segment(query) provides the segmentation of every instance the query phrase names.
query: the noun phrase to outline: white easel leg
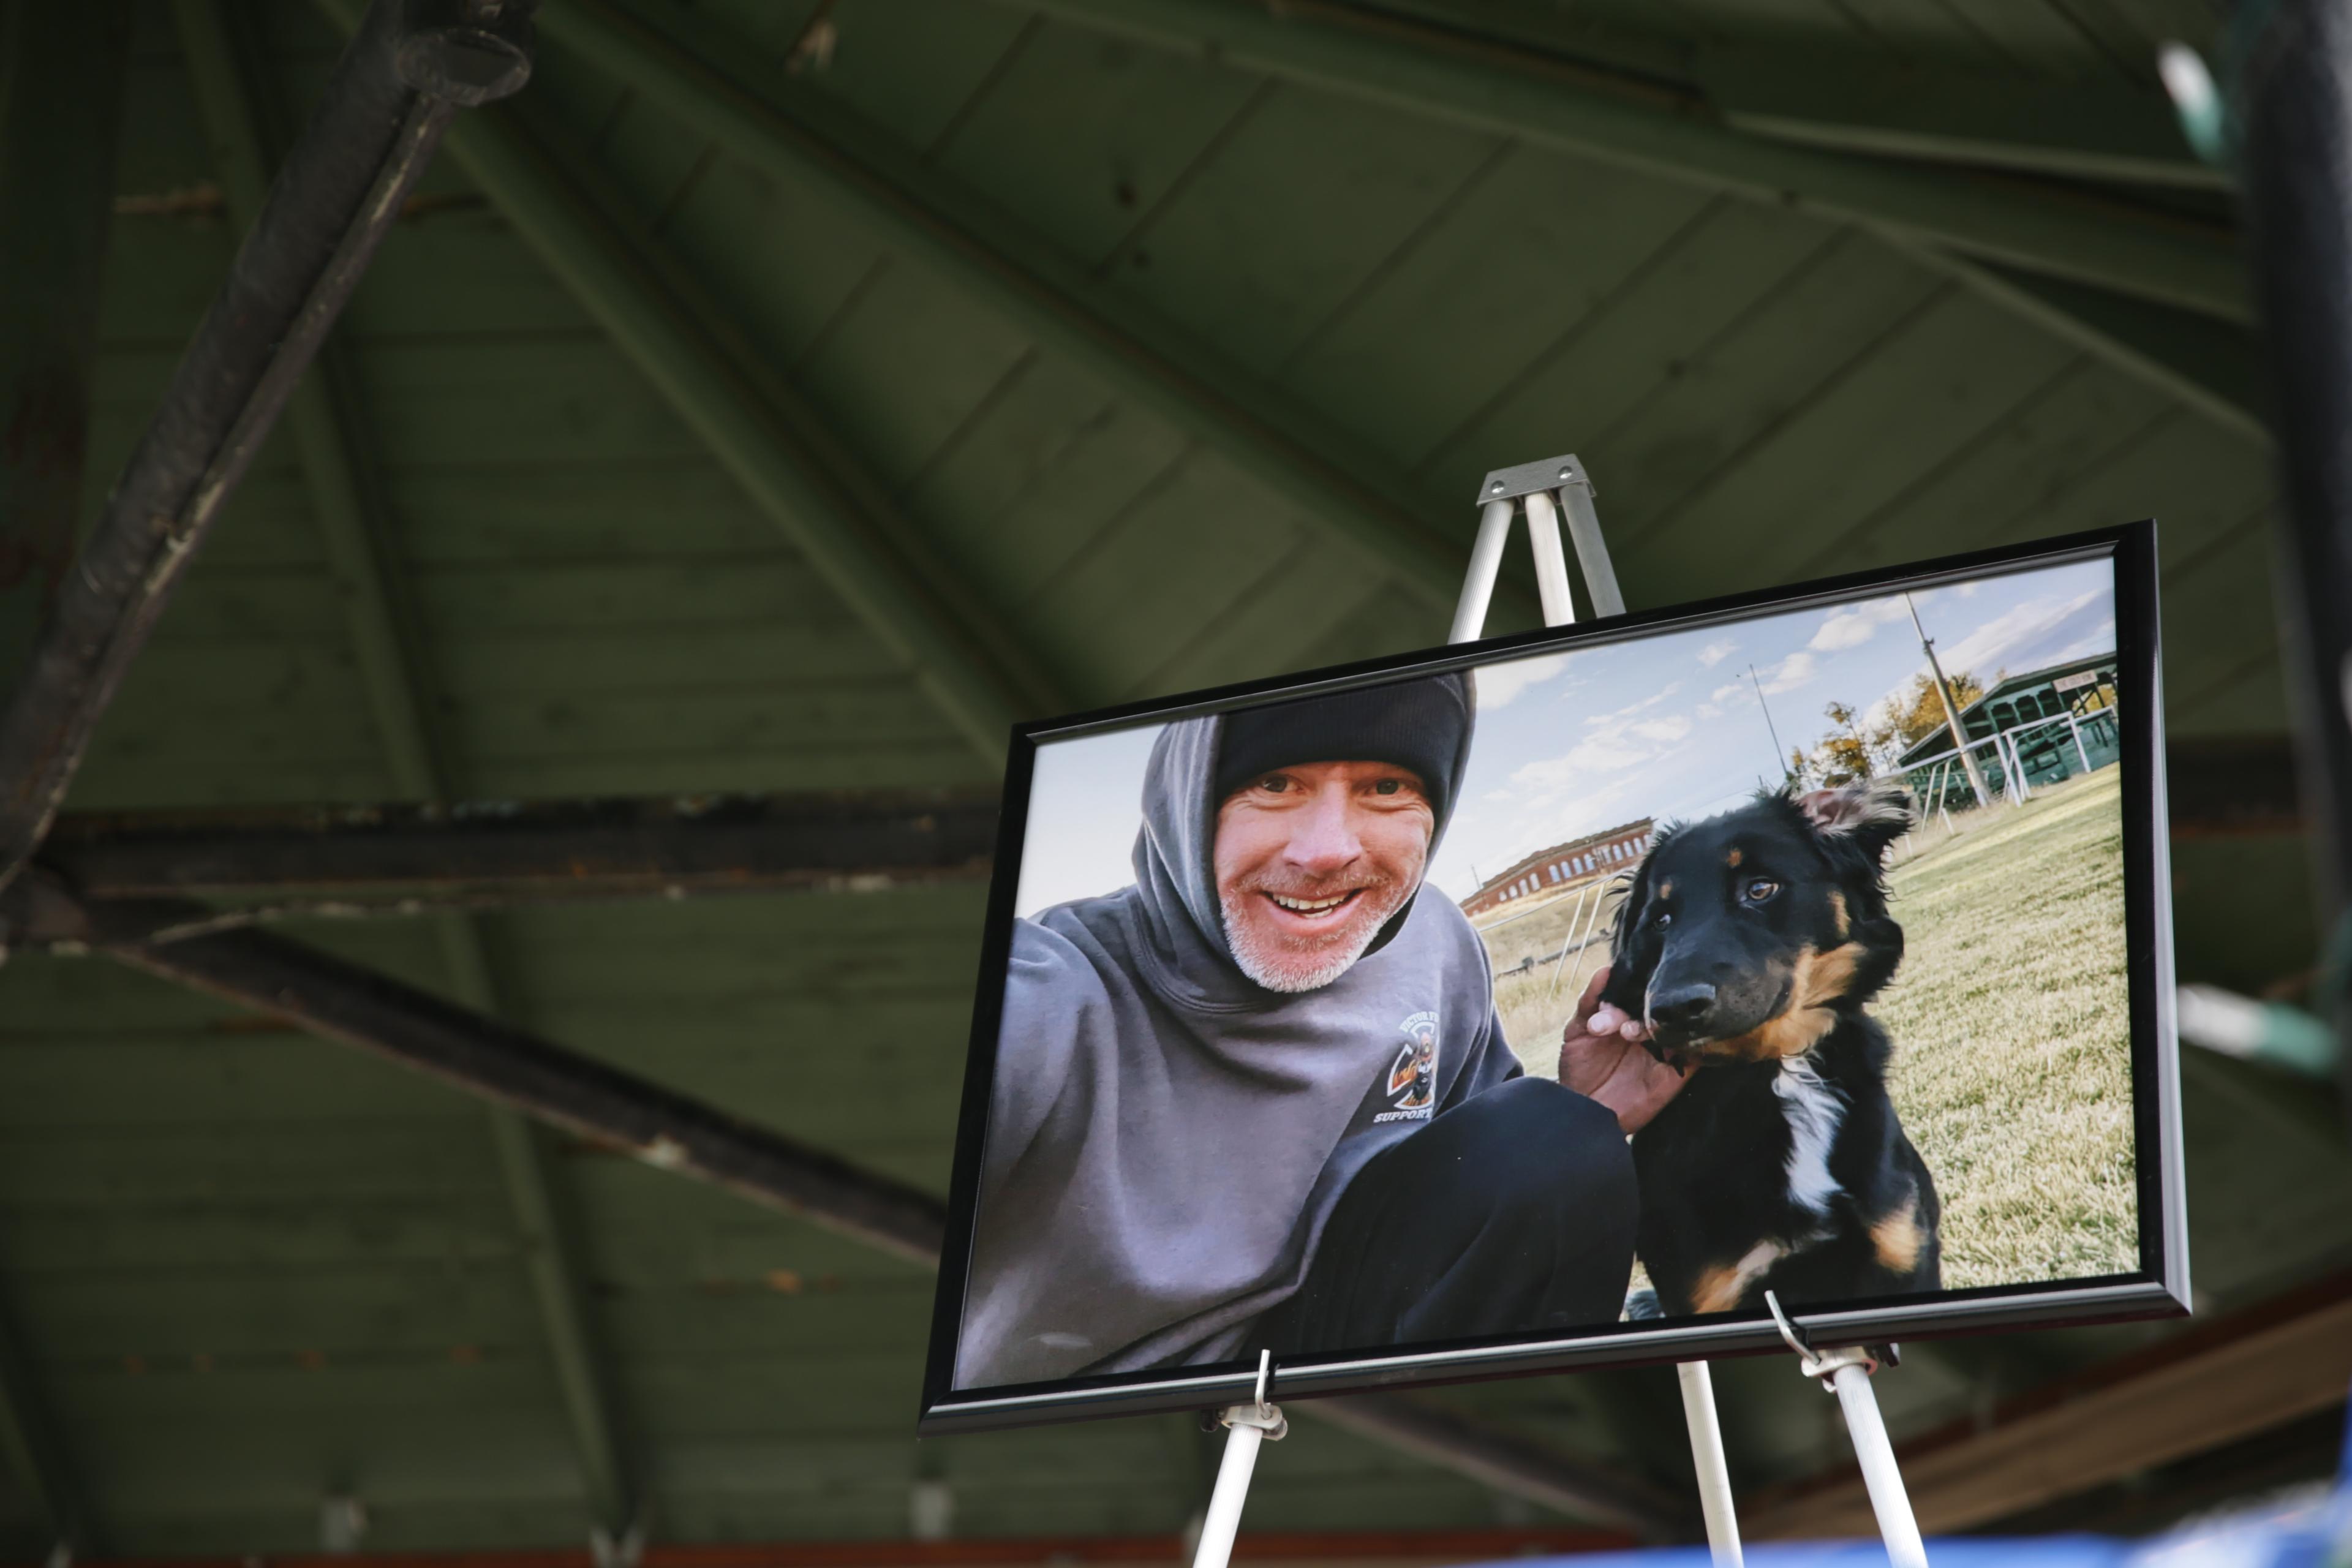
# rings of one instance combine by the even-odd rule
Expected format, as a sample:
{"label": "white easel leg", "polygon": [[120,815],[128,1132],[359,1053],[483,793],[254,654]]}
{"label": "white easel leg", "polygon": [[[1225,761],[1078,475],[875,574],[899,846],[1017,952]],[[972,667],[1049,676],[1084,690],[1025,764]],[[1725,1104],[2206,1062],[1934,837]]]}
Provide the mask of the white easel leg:
{"label": "white easel leg", "polygon": [[1831,1379],[1848,1428],[1892,1568],[1928,1568],[1925,1547],[1872,1386],[1870,1370],[1863,1363],[1838,1366]]}
{"label": "white easel leg", "polygon": [[1507,499],[1486,504],[1448,638],[1449,645],[1477,639],[1482,632],[1515,510],[1515,500]]}
{"label": "white easel leg", "polygon": [[1715,1568],[1741,1568],[1744,1561],[1720,1426],[1713,1396],[1708,1364],[1703,1362],[1678,1363],[1676,1370],[1692,1450],[1706,1535]]}
{"label": "white easel leg", "polygon": [[1799,1357],[1801,1374],[1820,1382],[1838,1397],[1892,1568],[1928,1568],[1925,1547],[1872,1386],[1871,1377],[1879,1365],[1876,1357],[1866,1348],[1853,1346],[1817,1352],[1779,1303],[1775,1292],[1768,1289],[1763,1298],[1784,1341]]}
{"label": "white easel leg", "polygon": [[[1572,454],[1517,469],[1491,471],[1482,482],[1483,519],[1449,637],[1451,644],[1480,637],[1512,521],[1515,498],[1526,509],[1541,604],[1548,626],[1571,624],[1574,616],[1559,521],[1564,515],[1595,611],[1601,616],[1623,614],[1625,606],[1601,532],[1589,478]],[[1706,1363],[1694,1362],[1677,1367],[1713,1562],[1720,1568],[1740,1568],[1743,1560],[1721,1435]],[[1570,993],[1584,973],[1584,950],[1574,941],[1581,902],[1571,917],[1559,963],[1566,964],[1571,947],[1579,953]],[[1597,923],[1601,905],[1596,883],[1590,921]],[[1195,1568],[1223,1568],[1203,1559]],[[1556,965],[1552,984],[1559,986],[1559,968]]]}
{"label": "white easel leg", "polygon": [[1193,1568],[1227,1568],[1257,1456],[1265,1433],[1255,1426],[1237,1423],[1231,1426],[1193,1561]]}
{"label": "white easel leg", "polygon": [[1551,495],[1538,489],[1525,496],[1524,502],[1542,611],[1548,627],[1573,624],[1575,617],[1567,573],[1565,552]]}

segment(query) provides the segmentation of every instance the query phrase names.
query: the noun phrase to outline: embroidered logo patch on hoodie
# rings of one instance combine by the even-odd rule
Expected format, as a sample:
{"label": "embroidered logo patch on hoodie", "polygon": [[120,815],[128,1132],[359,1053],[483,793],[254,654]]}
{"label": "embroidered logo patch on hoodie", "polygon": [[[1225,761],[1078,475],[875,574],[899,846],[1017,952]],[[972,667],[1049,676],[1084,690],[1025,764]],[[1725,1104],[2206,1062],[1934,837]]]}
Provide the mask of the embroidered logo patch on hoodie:
{"label": "embroidered logo patch on hoodie", "polygon": [[1393,1109],[1376,1114],[1375,1122],[1428,1119],[1432,1115],[1438,1065],[1438,1015],[1431,1010],[1413,1014],[1400,1023],[1399,1029],[1406,1037],[1389,1069],[1384,1091]]}

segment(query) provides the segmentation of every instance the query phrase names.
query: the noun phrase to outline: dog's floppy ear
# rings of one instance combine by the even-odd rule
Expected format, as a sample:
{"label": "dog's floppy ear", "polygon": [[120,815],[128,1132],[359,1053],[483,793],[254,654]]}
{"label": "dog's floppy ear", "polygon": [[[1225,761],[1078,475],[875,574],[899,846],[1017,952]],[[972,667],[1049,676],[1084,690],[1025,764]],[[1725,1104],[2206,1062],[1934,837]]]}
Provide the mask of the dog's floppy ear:
{"label": "dog's floppy ear", "polygon": [[1796,795],[1795,805],[1824,837],[1852,842],[1874,866],[1881,862],[1889,846],[1914,826],[1911,797],[1898,778],[1887,777]]}
{"label": "dog's floppy ear", "polygon": [[1636,1017],[1643,1012],[1650,967],[1656,956],[1653,951],[1646,964],[1635,952],[1637,936],[1649,900],[1645,862],[1613,879],[1624,891],[1613,919],[1611,936],[1611,974],[1598,999]]}

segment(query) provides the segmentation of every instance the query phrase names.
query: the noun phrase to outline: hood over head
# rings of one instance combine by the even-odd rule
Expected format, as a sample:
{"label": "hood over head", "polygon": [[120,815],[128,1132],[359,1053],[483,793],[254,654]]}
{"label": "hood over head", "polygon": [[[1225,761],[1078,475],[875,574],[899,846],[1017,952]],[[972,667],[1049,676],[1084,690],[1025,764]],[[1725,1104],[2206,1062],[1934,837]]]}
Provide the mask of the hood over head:
{"label": "hood over head", "polygon": [[[1231,791],[1254,777],[1286,765],[1320,762],[1381,761],[1411,768],[1423,778],[1434,819],[1427,857],[1433,858],[1459,795],[1471,751],[1475,705],[1468,675],[1454,671],[1170,723],[1157,740],[1145,774],[1143,825],[1133,851],[1133,867],[1150,932],[1156,980],[1172,1000],[1198,1005],[1248,1005],[1274,995],[1243,975],[1227,944],[1213,863],[1218,809]],[[1417,888],[1361,955],[1368,959],[1388,944],[1411,915],[1422,891]]]}

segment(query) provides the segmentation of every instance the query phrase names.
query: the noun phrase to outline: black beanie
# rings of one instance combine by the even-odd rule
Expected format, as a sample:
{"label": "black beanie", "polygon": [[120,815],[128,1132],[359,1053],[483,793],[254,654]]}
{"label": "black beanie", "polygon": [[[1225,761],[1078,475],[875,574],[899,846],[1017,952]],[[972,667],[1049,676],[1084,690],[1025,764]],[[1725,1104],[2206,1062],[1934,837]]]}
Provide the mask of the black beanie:
{"label": "black beanie", "polygon": [[1420,777],[1439,826],[1447,820],[1450,792],[1470,721],[1466,679],[1446,674],[1231,712],[1225,718],[1215,766],[1216,798],[1219,804],[1245,784],[1286,766],[1328,762],[1381,762],[1409,769]]}

